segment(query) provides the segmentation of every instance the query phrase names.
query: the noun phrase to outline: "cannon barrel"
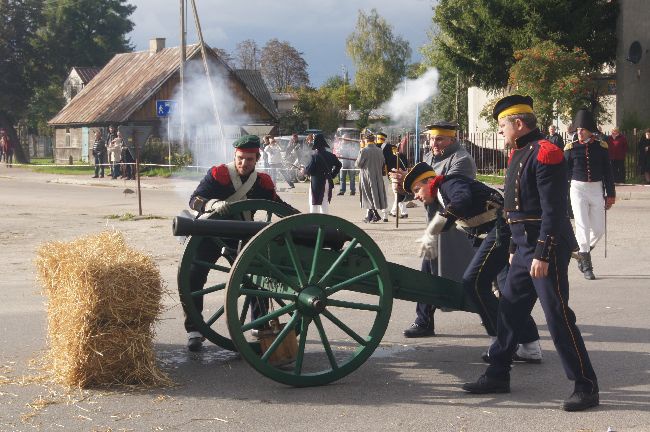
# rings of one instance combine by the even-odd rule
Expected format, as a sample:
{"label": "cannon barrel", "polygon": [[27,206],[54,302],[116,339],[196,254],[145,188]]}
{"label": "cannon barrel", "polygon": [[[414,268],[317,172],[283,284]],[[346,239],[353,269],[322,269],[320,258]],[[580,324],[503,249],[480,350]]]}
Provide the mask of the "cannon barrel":
{"label": "cannon barrel", "polygon": [[[271,223],[256,221],[223,220],[207,219],[193,219],[180,216],[174,217],[172,229],[175,236],[185,236],[189,235],[210,236],[247,241]],[[311,225],[303,225],[292,229],[291,232],[295,244],[313,247],[315,244],[317,232],[317,226]],[[340,230],[325,227],[324,246],[337,250],[342,248],[343,244],[352,239]]]}

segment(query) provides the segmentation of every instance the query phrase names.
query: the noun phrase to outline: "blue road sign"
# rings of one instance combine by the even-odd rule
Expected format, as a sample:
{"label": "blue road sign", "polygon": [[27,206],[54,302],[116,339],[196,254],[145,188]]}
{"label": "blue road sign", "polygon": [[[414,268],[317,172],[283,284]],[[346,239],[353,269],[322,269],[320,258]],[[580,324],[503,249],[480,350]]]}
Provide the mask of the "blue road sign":
{"label": "blue road sign", "polygon": [[156,113],[158,117],[167,117],[173,114],[176,108],[177,102],[173,100],[156,100]]}

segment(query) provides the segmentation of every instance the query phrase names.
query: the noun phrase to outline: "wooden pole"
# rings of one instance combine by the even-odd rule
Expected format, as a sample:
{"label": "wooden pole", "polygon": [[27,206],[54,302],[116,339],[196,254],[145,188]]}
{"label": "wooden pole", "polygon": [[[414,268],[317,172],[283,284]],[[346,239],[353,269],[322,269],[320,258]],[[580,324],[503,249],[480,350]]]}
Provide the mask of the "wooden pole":
{"label": "wooden pole", "polygon": [[184,153],[187,150],[185,146],[184,110],[184,68],[186,60],[186,41],[185,18],[185,0],[180,0],[180,21],[181,35],[180,58],[179,74],[180,86],[180,146]]}

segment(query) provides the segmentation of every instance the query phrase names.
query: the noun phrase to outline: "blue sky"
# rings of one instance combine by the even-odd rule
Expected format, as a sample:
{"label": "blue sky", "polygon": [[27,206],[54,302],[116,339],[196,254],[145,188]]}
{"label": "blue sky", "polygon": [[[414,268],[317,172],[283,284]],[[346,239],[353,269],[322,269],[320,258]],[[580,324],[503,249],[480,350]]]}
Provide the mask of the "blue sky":
{"label": "blue sky", "polygon": [[[345,51],[345,40],[355,27],[358,10],[368,11],[373,8],[393,26],[393,33],[409,41],[413,52],[412,61],[418,61],[420,57],[419,48],[428,41],[427,33],[431,27],[433,0],[360,0],[356,1],[334,0],[282,0],[278,1],[250,0],[196,0],[205,41],[210,45],[233,51],[238,42],[247,39],[254,39],[261,48],[269,39],[276,38],[288,42],[302,53],[309,66],[308,72],[312,86],[318,86],[331,75],[341,75],[343,66],[347,67],[353,79],[352,64]],[[130,0],[137,8],[131,18],[136,25],[129,37],[138,50],[148,49],[148,40],[153,37],[166,37],[168,46],[177,46],[180,40],[179,17],[179,0]],[[196,32],[190,9],[188,16],[188,43],[197,42]]]}

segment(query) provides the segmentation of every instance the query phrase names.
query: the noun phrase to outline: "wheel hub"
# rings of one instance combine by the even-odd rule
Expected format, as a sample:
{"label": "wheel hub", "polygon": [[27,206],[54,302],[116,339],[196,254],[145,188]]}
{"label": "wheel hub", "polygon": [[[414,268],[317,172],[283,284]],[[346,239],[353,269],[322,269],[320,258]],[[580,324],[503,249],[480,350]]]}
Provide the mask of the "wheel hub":
{"label": "wheel hub", "polygon": [[326,296],[324,290],[316,286],[308,286],[299,293],[297,303],[298,310],[304,314],[310,316],[314,316],[324,312],[326,305]]}

